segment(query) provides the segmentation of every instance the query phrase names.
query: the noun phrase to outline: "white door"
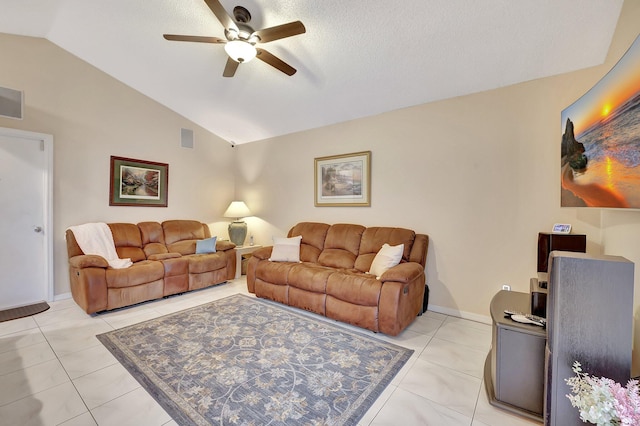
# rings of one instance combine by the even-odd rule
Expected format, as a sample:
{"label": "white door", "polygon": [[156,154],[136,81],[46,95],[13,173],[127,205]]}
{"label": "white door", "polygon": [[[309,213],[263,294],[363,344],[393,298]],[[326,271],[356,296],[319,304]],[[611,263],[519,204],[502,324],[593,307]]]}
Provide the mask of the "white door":
{"label": "white door", "polygon": [[51,251],[50,207],[51,181],[50,177],[52,136],[0,128],[0,309],[19,306],[40,301],[49,301],[52,294]]}

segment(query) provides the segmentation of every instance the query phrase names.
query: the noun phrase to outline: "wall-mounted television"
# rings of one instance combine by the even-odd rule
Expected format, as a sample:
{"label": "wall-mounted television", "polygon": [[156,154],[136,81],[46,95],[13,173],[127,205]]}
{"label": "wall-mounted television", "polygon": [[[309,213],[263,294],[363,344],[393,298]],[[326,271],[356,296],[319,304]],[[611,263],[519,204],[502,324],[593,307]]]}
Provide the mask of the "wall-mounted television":
{"label": "wall-mounted television", "polygon": [[613,68],[592,88],[575,102],[562,111],[561,176],[561,207],[640,208],[640,36],[638,36],[629,49]]}

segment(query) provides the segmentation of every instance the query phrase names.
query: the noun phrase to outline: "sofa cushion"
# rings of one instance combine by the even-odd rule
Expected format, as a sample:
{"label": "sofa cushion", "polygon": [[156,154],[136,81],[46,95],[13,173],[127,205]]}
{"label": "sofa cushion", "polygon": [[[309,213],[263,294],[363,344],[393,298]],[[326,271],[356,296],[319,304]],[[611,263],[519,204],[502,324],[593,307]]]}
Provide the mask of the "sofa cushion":
{"label": "sofa cushion", "polygon": [[115,269],[109,268],[105,270],[106,278],[106,283],[108,288],[119,288],[130,287],[155,281],[160,280],[164,277],[164,268],[162,262],[146,260],[134,263],[131,267],[123,269]]}
{"label": "sofa cushion", "polygon": [[274,243],[271,255],[269,259],[270,261],[281,262],[300,262],[300,247],[302,236],[296,236],[298,237],[284,238],[280,238],[274,237],[273,240]]}
{"label": "sofa cushion", "polygon": [[[170,252],[177,251],[172,249],[172,245],[179,242],[187,240],[193,241],[211,237],[210,232],[207,226],[197,221],[189,220],[170,220],[162,223],[165,242]],[[193,254],[195,251],[195,242],[191,253],[181,253],[184,254]]]}
{"label": "sofa cushion", "polygon": [[146,259],[146,256],[142,248],[142,241],[140,231],[136,224],[126,223],[112,223],[108,225],[112,233],[115,247],[119,258],[122,259],[130,258],[133,263]]}
{"label": "sofa cushion", "polygon": [[216,245],[217,237],[207,238],[208,239],[198,240],[196,243],[196,248],[195,253],[197,254],[216,253]]}
{"label": "sofa cushion", "polygon": [[292,287],[314,292],[322,293],[326,293],[326,287],[329,276],[335,273],[335,269],[321,266],[311,263],[303,263],[292,266],[288,275],[288,284]]}
{"label": "sofa cushion", "polygon": [[188,255],[195,254],[197,240],[188,240],[180,241],[166,246],[169,252],[174,252],[179,253],[182,255]]}
{"label": "sofa cushion", "polygon": [[318,258],[318,263],[324,266],[332,267],[342,269],[352,269],[359,251],[360,243],[365,227],[360,225],[348,224],[337,224],[331,226],[328,231],[325,241],[324,248]]}
{"label": "sofa cushion", "polygon": [[318,258],[324,247],[325,238],[330,225],[322,223],[310,222],[301,222],[294,226],[288,233],[288,237],[302,236],[300,251],[300,260],[303,262],[309,262],[318,263]]}
{"label": "sofa cushion", "polygon": [[389,269],[399,264],[403,254],[404,248],[404,243],[396,246],[391,246],[385,243],[375,257],[370,268],[369,273],[374,275],[379,280],[380,276]]}
{"label": "sofa cushion", "polygon": [[354,266],[358,271],[366,272],[370,270],[373,260],[384,244],[386,243],[393,246],[404,244],[404,249],[401,262],[408,262],[410,258],[410,253],[416,235],[414,231],[404,228],[382,227],[372,227],[366,229],[363,234],[359,252]]}
{"label": "sofa cushion", "polygon": [[225,268],[227,265],[227,260],[225,255],[221,253],[212,253],[208,254],[195,254],[186,256],[189,262],[189,274],[196,274],[203,273]]}
{"label": "sofa cushion", "polygon": [[255,274],[256,278],[266,282],[278,285],[288,285],[288,276],[292,267],[299,264],[294,263],[280,262],[273,262],[263,261],[257,265]]}
{"label": "sofa cushion", "polygon": [[366,274],[346,272],[336,272],[329,276],[327,283],[327,295],[330,295],[340,300],[357,305],[368,306],[378,306],[382,283],[374,277]]}
{"label": "sofa cushion", "polygon": [[165,245],[164,234],[162,226],[159,222],[141,222],[137,224],[137,225],[141,232],[142,240],[143,247],[151,243],[158,243],[164,246]]}

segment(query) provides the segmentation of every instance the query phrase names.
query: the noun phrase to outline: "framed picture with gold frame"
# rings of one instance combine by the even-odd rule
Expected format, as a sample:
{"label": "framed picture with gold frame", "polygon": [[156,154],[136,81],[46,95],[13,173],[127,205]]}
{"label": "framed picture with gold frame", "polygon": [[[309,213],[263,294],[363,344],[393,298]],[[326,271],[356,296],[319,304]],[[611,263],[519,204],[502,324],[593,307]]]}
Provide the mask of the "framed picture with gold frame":
{"label": "framed picture with gold frame", "polygon": [[315,206],[319,207],[330,206],[355,206],[369,207],[371,203],[371,151],[363,151],[354,153],[314,158],[315,179]]}
{"label": "framed picture with gold frame", "polygon": [[111,156],[110,175],[110,193],[109,206],[135,206],[158,207],[168,207],[168,164],[121,157]]}

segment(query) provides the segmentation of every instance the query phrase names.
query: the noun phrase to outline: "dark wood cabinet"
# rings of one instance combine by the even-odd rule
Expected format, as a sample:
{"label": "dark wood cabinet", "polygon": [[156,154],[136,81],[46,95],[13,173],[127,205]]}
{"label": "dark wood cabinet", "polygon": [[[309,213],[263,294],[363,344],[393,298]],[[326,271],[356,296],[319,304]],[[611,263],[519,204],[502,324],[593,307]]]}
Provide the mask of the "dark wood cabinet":
{"label": "dark wood cabinet", "polygon": [[579,411],[572,406],[566,395],[571,392],[564,379],[574,376],[572,366],[575,361],[581,362],[584,371],[594,376],[609,377],[625,386],[631,375],[634,276],[634,264],[626,259],[618,256],[595,256],[586,254],[554,251],[550,257],[547,309],[547,323],[548,335],[545,365],[545,425],[556,426],[577,426],[585,424],[579,419]]}
{"label": "dark wood cabinet", "polygon": [[537,272],[548,273],[548,260],[549,256],[552,251],[586,252],[586,235],[580,234],[565,234],[539,233],[538,238]]}

